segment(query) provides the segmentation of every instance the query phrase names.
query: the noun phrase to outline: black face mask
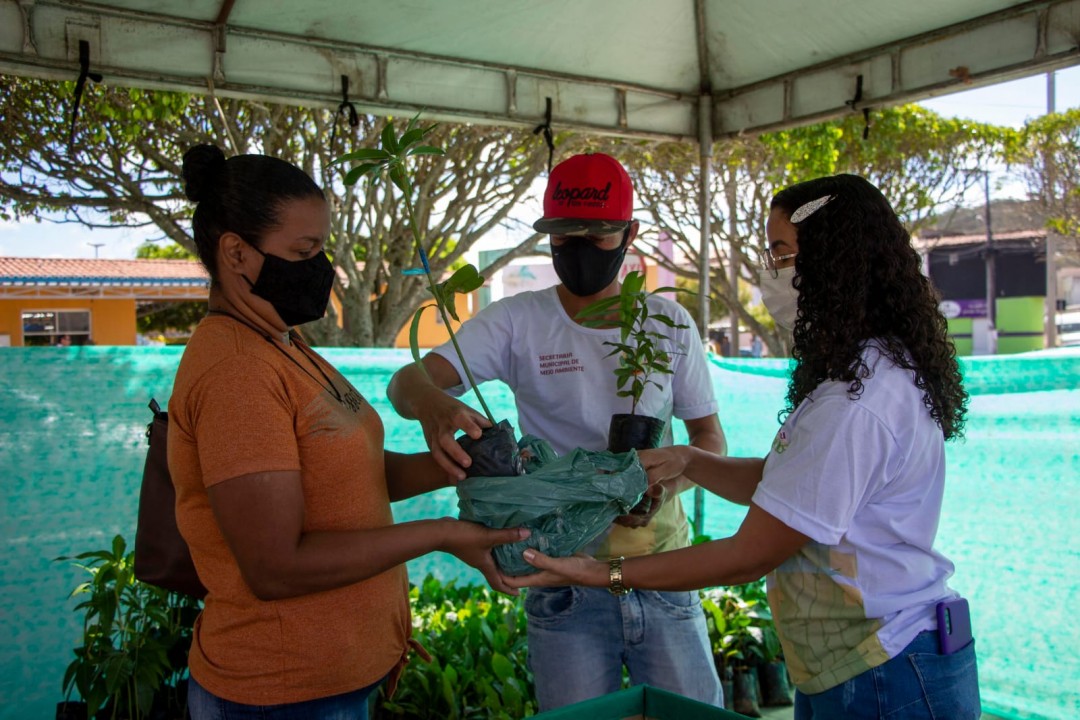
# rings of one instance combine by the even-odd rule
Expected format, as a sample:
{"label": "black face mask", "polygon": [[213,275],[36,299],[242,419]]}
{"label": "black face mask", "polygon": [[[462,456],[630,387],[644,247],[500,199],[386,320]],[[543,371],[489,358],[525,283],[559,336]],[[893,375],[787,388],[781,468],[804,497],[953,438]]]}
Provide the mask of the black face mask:
{"label": "black face mask", "polygon": [[296,326],[322,318],[325,313],[333,285],[335,271],[325,252],[321,251],[313,257],[297,261],[289,261],[277,256],[268,254],[253,246],[265,259],[255,283],[248,280],[253,294],[270,302],[281,318],[289,326]]}
{"label": "black face mask", "polygon": [[615,280],[623,263],[627,245],[627,235],[619,247],[611,250],[598,249],[593,242],[583,237],[571,237],[561,245],[551,247],[554,269],[561,282],[573,294],[580,297],[589,297],[601,291]]}

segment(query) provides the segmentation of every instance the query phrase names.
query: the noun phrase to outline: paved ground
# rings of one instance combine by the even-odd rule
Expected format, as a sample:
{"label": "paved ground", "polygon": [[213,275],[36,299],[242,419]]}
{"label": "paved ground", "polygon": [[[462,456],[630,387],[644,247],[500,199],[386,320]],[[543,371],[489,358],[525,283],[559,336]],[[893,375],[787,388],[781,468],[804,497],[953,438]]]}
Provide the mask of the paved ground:
{"label": "paved ground", "polygon": [[[794,716],[793,707],[771,707],[769,708],[761,708],[763,718],[767,720],[793,720]],[[1004,720],[995,715],[984,713],[981,720]]]}

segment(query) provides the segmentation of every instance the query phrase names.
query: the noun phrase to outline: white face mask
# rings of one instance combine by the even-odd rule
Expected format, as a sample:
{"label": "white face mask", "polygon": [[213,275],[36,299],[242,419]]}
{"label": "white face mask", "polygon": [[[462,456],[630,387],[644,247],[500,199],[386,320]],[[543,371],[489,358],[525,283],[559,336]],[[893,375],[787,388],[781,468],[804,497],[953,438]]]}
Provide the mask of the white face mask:
{"label": "white face mask", "polygon": [[797,313],[798,292],[794,287],[792,283],[795,272],[795,266],[777,269],[777,277],[773,278],[771,272],[763,271],[759,278],[762,301],[778,326],[789,330],[793,329],[796,321]]}

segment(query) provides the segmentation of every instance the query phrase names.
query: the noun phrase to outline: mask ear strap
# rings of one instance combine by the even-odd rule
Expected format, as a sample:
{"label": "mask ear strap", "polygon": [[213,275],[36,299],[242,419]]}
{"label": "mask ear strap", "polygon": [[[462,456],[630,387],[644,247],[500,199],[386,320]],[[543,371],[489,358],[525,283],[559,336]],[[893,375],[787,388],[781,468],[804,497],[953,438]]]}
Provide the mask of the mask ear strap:
{"label": "mask ear strap", "polygon": [[241,236],[237,235],[242,241],[257,252],[264,257],[268,255],[253,243],[249,241],[245,238]]}
{"label": "mask ear strap", "polygon": [[[237,235],[242,241],[261,255],[265,258],[267,254],[255,245],[241,236]],[[248,283],[250,287],[254,288],[255,282],[251,281],[245,274],[240,274],[244,279]]]}

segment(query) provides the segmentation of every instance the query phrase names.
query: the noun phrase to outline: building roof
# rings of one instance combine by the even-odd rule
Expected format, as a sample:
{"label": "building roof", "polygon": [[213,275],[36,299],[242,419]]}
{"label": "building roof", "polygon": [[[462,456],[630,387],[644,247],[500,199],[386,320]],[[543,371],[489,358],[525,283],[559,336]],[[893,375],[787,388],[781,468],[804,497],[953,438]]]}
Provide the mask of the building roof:
{"label": "building roof", "polygon": [[[921,251],[928,251],[976,245],[985,245],[987,240],[985,233],[981,234],[936,236],[919,236],[913,239],[914,246]],[[1047,235],[1046,229],[1033,229],[1008,232],[993,232],[992,236],[995,243],[1007,243],[1011,245],[1024,242],[1031,244],[1042,243]]]}
{"label": "building roof", "polygon": [[112,259],[26,258],[12,257],[0,257],[0,286],[30,286],[99,287],[103,286],[142,287],[206,287],[209,277],[200,263],[191,260],[145,259],[116,260]]}

